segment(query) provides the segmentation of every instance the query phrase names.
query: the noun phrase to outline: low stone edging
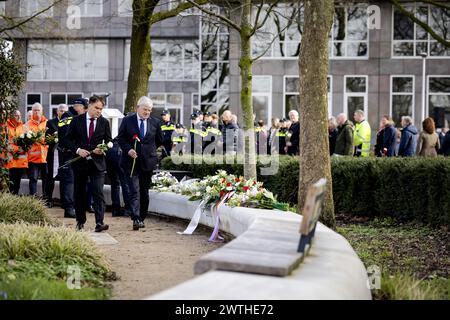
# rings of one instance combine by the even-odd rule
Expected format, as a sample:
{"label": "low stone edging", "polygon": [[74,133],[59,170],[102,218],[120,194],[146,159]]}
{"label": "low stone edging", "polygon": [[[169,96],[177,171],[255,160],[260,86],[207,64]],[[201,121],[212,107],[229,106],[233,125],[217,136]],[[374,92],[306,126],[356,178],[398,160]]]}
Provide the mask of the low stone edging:
{"label": "low stone edging", "polygon": [[[371,299],[371,292],[368,287],[368,279],[365,267],[346,239],[322,224],[318,223],[313,245],[309,254],[299,266],[287,277],[278,277],[255,274],[217,270],[209,271],[181,284],[149,297],[146,299],[194,300],[213,299],[236,300],[300,300],[323,299]],[[281,223],[293,224],[289,232],[297,232],[302,217],[292,212],[283,212],[268,210],[222,206],[220,210],[220,229],[237,237],[244,235],[246,231],[262,223],[266,229]],[[172,193],[161,193],[150,191],[150,200],[149,211],[169,216],[190,220],[199,203],[188,201],[188,197]],[[203,272],[211,268],[211,260],[207,256],[216,254],[220,248],[200,258],[195,267],[196,274]],[[200,224],[214,228],[214,220],[208,211],[201,215]],[[107,204],[111,204],[110,187],[105,185],[105,199]],[[23,179],[21,185],[22,192],[28,189],[28,180]],[[59,198],[59,184],[55,182],[54,198]],[[271,239],[271,233],[267,231],[267,240]]]}

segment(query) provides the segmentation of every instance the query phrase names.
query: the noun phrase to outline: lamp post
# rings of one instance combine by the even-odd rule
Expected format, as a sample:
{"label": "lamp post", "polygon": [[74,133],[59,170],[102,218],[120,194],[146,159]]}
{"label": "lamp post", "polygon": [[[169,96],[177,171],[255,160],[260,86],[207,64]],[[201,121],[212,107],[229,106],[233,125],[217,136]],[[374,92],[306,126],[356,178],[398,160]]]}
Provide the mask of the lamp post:
{"label": "lamp post", "polygon": [[420,55],[422,58],[422,104],[422,121],[423,121],[428,113],[427,111],[426,113],[426,60],[427,56],[428,56],[426,52],[421,52]]}

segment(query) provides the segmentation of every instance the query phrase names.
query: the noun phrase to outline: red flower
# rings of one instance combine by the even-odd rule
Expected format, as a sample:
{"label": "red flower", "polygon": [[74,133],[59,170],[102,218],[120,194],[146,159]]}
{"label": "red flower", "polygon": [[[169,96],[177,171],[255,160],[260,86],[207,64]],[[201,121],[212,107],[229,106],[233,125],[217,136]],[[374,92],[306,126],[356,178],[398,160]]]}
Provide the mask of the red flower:
{"label": "red flower", "polygon": [[244,191],[246,191],[250,188],[247,186],[245,186],[243,187]]}
{"label": "red flower", "polygon": [[222,191],[220,191],[220,196],[222,197],[225,193]]}
{"label": "red flower", "polygon": [[236,178],[236,182],[240,182],[240,179],[238,178]]}
{"label": "red flower", "polygon": [[254,186],[256,183],[256,181],[254,181],[253,184]]}
{"label": "red flower", "polygon": [[227,187],[231,186],[231,184],[229,183],[227,183]]}
{"label": "red flower", "polygon": [[134,135],[133,136],[133,140],[138,140],[138,135],[136,134]]}

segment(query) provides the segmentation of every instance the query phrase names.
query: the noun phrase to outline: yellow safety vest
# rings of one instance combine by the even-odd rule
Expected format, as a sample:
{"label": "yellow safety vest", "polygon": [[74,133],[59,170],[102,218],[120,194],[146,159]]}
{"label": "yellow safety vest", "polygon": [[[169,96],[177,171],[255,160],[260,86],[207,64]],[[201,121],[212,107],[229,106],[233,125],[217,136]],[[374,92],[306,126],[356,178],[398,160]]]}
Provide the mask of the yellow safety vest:
{"label": "yellow safety vest", "polygon": [[207,132],[197,129],[193,128],[192,129],[191,127],[190,132],[201,136],[201,137],[205,137],[207,136]]}
{"label": "yellow safety vest", "polygon": [[361,157],[368,157],[370,152],[371,130],[369,123],[365,120],[361,121],[363,122],[357,123],[356,122],[354,133],[354,145],[356,148],[356,153],[360,152],[361,153]]}

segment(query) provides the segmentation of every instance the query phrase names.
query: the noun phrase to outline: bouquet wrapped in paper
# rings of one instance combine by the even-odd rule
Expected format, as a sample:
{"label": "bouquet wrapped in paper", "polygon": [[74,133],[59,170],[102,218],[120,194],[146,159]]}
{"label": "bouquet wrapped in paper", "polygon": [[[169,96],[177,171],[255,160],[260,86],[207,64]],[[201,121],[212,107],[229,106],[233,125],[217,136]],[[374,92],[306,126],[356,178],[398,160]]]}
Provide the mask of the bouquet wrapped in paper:
{"label": "bouquet wrapped in paper", "polygon": [[42,131],[36,131],[36,132],[29,130],[31,131],[29,131],[18,136],[13,139],[13,142],[25,152],[27,152],[32,148],[33,144],[37,143],[42,144],[43,142],[44,136],[44,132]]}

